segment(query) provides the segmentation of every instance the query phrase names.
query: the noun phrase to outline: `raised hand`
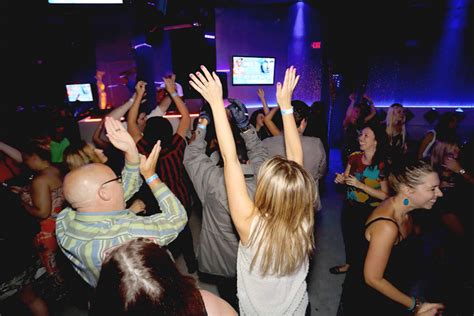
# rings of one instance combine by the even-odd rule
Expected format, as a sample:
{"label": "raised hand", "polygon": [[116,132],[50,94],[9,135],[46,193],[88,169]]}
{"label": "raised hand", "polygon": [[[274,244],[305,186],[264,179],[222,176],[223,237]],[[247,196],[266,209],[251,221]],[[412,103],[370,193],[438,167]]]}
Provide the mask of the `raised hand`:
{"label": "raised hand", "polygon": [[258,88],[257,93],[260,99],[264,99],[265,98],[265,94],[263,89],[262,88]]}
{"label": "raised hand", "polygon": [[230,111],[232,119],[232,120],[236,126],[240,129],[245,129],[249,126],[250,122],[247,108],[246,107],[243,103],[236,99],[229,99],[231,98],[227,99],[232,103],[226,108]]}
{"label": "raised hand", "polygon": [[202,73],[197,71],[196,74],[190,74],[191,79],[189,82],[192,87],[201,94],[208,103],[213,107],[223,104],[222,95],[223,97],[222,89],[222,85],[219,78],[215,72],[210,73],[205,66],[201,66]]}
{"label": "raised hand", "polygon": [[292,94],[299,80],[300,75],[296,76],[296,69],[292,66],[286,70],[283,85],[279,81],[277,84],[277,93],[276,91],[277,102],[281,109],[287,109],[291,108],[291,104]]}
{"label": "raised hand", "polygon": [[135,142],[130,134],[128,133],[120,122],[110,117],[106,117],[105,120],[106,135],[111,143],[118,149],[124,152],[126,156],[127,161],[131,163],[139,163],[138,152],[136,147]]}
{"label": "raised hand", "polygon": [[138,95],[143,96],[145,92],[145,90],[147,83],[143,81],[139,81],[136,85],[135,88],[137,96]]}
{"label": "raised hand", "polygon": [[140,172],[146,180],[156,173],[156,165],[159,154],[161,150],[161,141],[159,140],[154,146],[148,158],[142,155],[140,155]]}
{"label": "raised hand", "polygon": [[165,88],[170,95],[176,92],[176,83],[175,85],[176,75],[174,74],[170,75],[172,76],[164,77],[162,78],[165,84]]}

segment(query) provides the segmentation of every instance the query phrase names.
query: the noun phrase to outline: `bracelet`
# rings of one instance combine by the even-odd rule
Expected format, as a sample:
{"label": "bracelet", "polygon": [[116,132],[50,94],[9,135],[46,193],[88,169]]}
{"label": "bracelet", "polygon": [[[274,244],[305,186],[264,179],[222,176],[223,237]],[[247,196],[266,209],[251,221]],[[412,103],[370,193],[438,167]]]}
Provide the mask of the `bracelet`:
{"label": "bracelet", "polygon": [[292,107],[288,109],[283,109],[279,110],[281,111],[281,115],[286,115],[293,114],[294,112],[293,107]]}
{"label": "bracelet", "polygon": [[412,312],[413,312],[416,306],[416,301],[417,301],[415,297],[413,296],[411,297],[412,301],[411,307],[407,308],[407,311]]}
{"label": "bracelet", "polygon": [[172,96],[170,97],[174,97],[178,96],[178,93],[177,92],[174,92],[170,94]]}
{"label": "bracelet", "polygon": [[158,175],[156,173],[154,174],[150,177],[147,179],[146,178],[146,183],[149,184],[155,180],[158,179]]}
{"label": "bracelet", "polygon": [[136,100],[134,98],[130,98],[129,101],[130,102],[132,103]]}
{"label": "bracelet", "polygon": [[197,124],[197,128],[202,128],[200,129],[206,130],[207,128],[207,126],[202,124]]}

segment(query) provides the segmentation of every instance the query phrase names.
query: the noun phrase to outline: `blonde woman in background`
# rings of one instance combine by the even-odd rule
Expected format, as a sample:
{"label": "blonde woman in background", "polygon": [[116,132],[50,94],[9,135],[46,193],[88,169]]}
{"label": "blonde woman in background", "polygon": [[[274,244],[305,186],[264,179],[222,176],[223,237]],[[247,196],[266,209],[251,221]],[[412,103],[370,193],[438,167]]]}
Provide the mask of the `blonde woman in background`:
{"label": "blonde woman in background", "polygon": [[390,106],[385,121],[385,130],[387,134],[388,138],[388,158],[387,156],[389,162],[396,161],[402,157],[403,155],[407,153],[406,134],[406,128],[405,126],[406,118],[403,106],[399,103],[395,103]]}

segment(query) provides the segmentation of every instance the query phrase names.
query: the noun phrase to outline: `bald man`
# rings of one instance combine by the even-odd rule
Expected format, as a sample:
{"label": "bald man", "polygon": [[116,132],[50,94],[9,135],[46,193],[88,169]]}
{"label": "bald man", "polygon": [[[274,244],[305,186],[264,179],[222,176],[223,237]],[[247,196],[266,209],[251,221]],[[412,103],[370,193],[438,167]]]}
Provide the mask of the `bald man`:
{"label": "bald man", "polygon": [[[124,192],[121,182],[122,177],[116,176],[112,169],[103,164],[91,164],[75,169],[66,175],[63,184],[65,198],[70,203],[72,208],[66,208],[59,214],[56,224],[56,233],[59,246],[72,263],[74,268],[83,279],[94,288],[99,277],[102,261],[113,248],[128,240],[143,237],[154,240],[159,245],[164,246],[174,240],[185,226],[187,219],[186,211],[180,202],[155,173],[156,162],[161,148],[159,142],[154,147],[148,159],[140,157],[139,169],[125,167],[122,176],[129,178],[131,173],[142,174],[158,202],[162,212],[148,217],[140,217],[125,207]],[[123,140],[122,144],[130,144],[131,136],[120,126],[114,122],[107,130],[109,138],[115,146],[120,145],[117,140]]]}

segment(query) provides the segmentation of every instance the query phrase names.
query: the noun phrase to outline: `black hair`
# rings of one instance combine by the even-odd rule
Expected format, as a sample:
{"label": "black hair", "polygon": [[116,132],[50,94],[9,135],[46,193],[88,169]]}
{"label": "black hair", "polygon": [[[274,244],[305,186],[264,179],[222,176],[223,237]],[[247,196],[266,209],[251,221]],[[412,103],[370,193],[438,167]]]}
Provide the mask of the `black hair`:
{"label": "black hair", "polygon": [[366,128],[370,128],[374,134],[375,138],[377,142],[376,150],[372,159],[371,166],[378,166],[381,162],[386,163],[386,156],[388,139],[387,135],[385,131],[379,123],[373,122],[369,122],[363,126],[362,130]]}
{"label": "black hair", "polygon": [[456,113],[452,112],[448,112],[443,114],[442,114],[435,128],[436,134],[436,139],[444,142],[453,143],[459,143],[459,137],[457,134],[456,129],[449,128],[450,121],[454,119],[458,120]]}
{"label": "black hair", "polygon": [[166,118],[160,117],[151,117],[146,121],[146,125],[143,133],[143,137],[148,143],[150,147],[150,151],[158,140],[161,140],[161,147],[164,148],[170,147],[173,135],[173,129],[171,124]]}
{"label": "black hair", "polygon": [[42,147],[37,143],[34,141],[30,141],[23,145],[21,149],[22,154],[26,155],[27,156],[37,155],[42,160],[50,162],[51,160],[51,155],[50,151]]}
{"label": "black hair", "polygon": [[308,118],[310,110],[309,106],[304,102],[300,100],[294,100],[290,102],[293,107],[294,111],[294,116],[295,122],[297,127],[300,127],[302,121]]}

